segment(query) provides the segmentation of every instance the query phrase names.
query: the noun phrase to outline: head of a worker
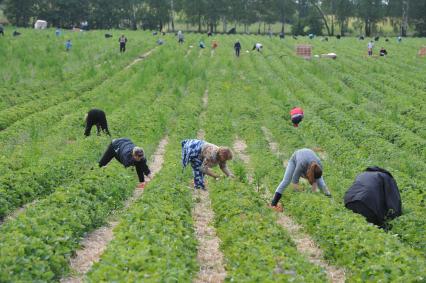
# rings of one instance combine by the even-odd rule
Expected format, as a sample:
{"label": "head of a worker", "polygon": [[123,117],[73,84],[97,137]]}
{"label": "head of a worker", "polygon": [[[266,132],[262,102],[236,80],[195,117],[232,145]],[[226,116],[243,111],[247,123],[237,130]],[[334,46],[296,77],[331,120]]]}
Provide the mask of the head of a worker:
{"label": "head of a worker", "polygon": [[317,162],[311,162],[308,168],[307,174],[307,178],[310,184],[312,185],[317,182],[317,179],[321,178],[323,173],[321,168]]}
{"label": "head of a worker", "polygon": [[134,160],[139,161],[143,159],[144,157],[144,152],[142,148],[138,147],[134,147],[132,152],[132,156]]}
{"label": "head of a worker", "polygon": [[233,156],[232,151],[227,147],[219,147],[218,156],[218,161],[223,162],[225,162],[229,160],[232,160]]}

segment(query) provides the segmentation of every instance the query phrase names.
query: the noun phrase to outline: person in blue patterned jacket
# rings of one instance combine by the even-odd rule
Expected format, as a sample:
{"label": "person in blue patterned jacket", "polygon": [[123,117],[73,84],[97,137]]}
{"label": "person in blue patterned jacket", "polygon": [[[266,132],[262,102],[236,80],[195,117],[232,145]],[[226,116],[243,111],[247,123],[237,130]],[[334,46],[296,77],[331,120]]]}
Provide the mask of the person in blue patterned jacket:
{"label": "person in blue patterned jacket", "polygon": [[227,177],[235,177],[229,170],[226,163],[227,161],[232,159],[233,155],[231,150],[227,147],[220,147],[202,140],[192,139],[188,139],[181,142],[182,148],[182,164],[184,168],[190,163],[193,170],[194,180],[194,189],[201,189],[205,190],[204,175],[208,175],[216,179],[220,177],[211,170],[211,168],[219,164],[220,169],[224,172]]}

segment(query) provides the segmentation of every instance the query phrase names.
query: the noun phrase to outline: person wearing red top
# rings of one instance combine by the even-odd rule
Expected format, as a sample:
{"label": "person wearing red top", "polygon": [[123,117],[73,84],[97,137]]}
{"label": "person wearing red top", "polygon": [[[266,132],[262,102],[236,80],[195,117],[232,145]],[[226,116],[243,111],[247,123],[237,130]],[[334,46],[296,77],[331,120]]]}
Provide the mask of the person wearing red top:
{"label": "person wearing red top", "polygon": [[294,127],[298,127],[298,125],[302,120],[304,116],[304,113],[302,108],[298,107],[294,107],[290,112],[291,117],[291,121],[292,121]]}

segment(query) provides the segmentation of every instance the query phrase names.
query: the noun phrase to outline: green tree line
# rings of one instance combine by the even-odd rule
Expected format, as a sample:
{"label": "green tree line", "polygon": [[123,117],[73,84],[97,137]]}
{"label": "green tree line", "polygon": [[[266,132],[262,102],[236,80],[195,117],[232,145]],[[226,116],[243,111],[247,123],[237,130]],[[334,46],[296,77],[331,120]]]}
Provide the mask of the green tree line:
{"label": "green tree line", "polygon": [[192,25],[199,31],[224,32],[238,25],[242,25],[242,32],[247,32],[250,25],[258,24],[258,32],[261,33],[261,25],[267,26],[279,22],[283,32],[285,24],[290,24],[292,33],[299,35],[308,33],[334,35],[339,34],[344,35],[349,31],[349,21],[356,28],[358,33],[368,36],[376,34],[378,22],[388,18],[396,33],[406,37],[408,28],[413,28],[418,36],[426,36],[426,0],[0,0],[5,6],[5,14],[10,22],[15,25],[25,27],[32,25],[36,19],[42,19],[48,21],[51,26],[66,27],[79,26],[81,22],[87,22],[90,28],[101,29],[122,28],[163,30],[167,26],[171,31],[175,29],[176,18],[183,19],[188,24]]}

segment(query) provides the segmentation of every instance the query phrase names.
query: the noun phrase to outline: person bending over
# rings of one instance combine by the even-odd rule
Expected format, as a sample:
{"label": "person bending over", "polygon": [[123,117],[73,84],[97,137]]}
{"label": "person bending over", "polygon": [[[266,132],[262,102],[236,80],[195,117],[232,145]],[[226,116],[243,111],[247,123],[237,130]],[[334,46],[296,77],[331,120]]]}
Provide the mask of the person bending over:
{"label": "person bending over", "polygon": [[84,134],[85,136],[89,136],[93,125],[96,125],[97,129],[97,134],[100,135],[100,131],[102,128],[102,131],[109,135],[110,135],[108,128],[105,112],[99,109],[91,109],[86,115],[86,126]]}
{"label": "person bending over", "polygon": [[148,168],[147,163],[144,152],[142,148],[136,146],[130,139],[126,138],[119,138],[113,140],[103,155],[99,162],[99,167],[105,167],[114,157],[126,168],[131,166],[135,167],[140,183],[137,188],[144,188],[145,183],[145,179],[144,175],[151,179],[152,178],[150,169]]}
{"label": "person bending over", "polygon": [[289,161],[283,179],[277,188],[273,199],[271,203],[272,207],[276,208],[279,201],[285,188],[292,182],[295,189],[299,190],[299,181],[300,177],[306,178],[312,186],[312,190],[317,193],[318,187],[323,191],[326,196],[331,196],[329,191],[322,176],[323,172],[322,165],[317,155],[310,149],[304,148],[294,152]]}
{"label": "person bending over", "polygon": [[300,107],[295,107],[291,109],[290,113],[291,117],[291,121],[292,121],[294,127],[298,127],[299,123],[303,120],[304,116],[304,112],[302,108]]}
{"label": "person bending over", "polygon": [[182,163],[184,168],[190,163],[193,170],[194,180],[194,189],[201,189],[205,190],[204,175],[208,175],[216,179],[220,176],[216,174],[210,169],[218,164],[220,168],[227,177],[235,177],[229,170],[226,163],[227,161],[232,159],[233,155],[231,150],[227,147],[218,146],[201,140],[193,139],[189,139],[181,141],[182,149]]}

